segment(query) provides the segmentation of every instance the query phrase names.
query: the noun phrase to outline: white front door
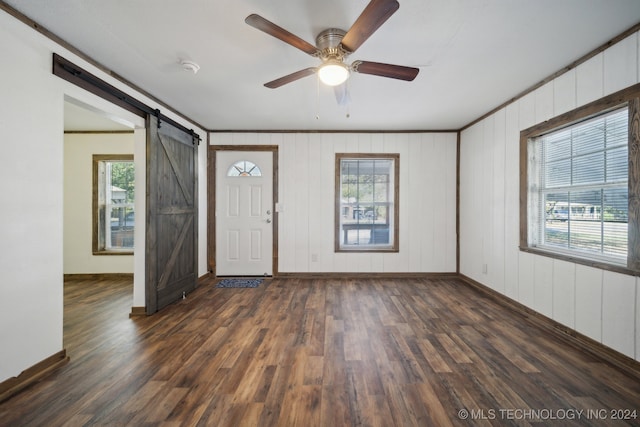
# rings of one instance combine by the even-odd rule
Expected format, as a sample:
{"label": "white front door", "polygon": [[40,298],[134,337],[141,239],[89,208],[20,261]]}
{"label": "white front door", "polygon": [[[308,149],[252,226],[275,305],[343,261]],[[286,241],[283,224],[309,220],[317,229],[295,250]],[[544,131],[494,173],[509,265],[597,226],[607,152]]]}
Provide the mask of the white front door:
{"label": "white front door", "polygon": [[273,153],[269,151],[233,151],[219,150],[216,155],[216,275],[221,276],[241,276],[272,275],[273,263]]}

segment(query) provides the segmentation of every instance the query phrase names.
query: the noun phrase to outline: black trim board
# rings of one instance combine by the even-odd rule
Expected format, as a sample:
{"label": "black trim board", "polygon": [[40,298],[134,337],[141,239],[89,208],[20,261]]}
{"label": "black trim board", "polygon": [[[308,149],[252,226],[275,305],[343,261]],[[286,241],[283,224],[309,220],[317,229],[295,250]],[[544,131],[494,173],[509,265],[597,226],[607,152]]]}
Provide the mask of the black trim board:
{"label": "black trim board", "polygon": [[158,117],[159,127],[161,122],[166,122],[186,133],[192,136],[199,143],[202,139],[193,129],[189,129],[166,116],[160,113],[160,110],[154,109],[122,91],[57,54],[53,52],[53,57],[52,70],[53,74],[88,91],[145,119],[147,115],[153,115]]}

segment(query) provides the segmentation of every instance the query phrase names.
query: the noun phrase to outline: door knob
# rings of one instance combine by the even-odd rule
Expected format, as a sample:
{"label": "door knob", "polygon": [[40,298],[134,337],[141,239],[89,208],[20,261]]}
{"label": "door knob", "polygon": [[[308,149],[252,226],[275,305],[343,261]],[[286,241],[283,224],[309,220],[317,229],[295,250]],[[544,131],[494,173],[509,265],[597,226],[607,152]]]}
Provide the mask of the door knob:
{"label": "door knob", "polygon": [[271,223],[271,219],[266,219],[266,223]]}
{"label": "door knob", "polygon": [[268,215],[272,214],[271,213],[271,210],[267,210],[266,213]]}

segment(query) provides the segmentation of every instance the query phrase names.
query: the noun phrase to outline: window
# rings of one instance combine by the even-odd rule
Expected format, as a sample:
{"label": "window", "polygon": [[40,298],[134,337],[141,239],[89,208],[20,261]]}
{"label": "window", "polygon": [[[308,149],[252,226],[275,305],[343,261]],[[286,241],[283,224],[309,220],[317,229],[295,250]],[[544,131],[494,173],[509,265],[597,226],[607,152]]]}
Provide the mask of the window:
{"label": "window", "polygon": [[230,167],[226,176],[233,177],[261,176],[262,176],[260,168],[257,165],[250,161],[242,160],[235,163]]}
{"label": "window", "polygon": [[133,254],[134,242],[134,225],[135,221],[134,200],[135,188],[133,155],[93,155],[93,162],[93,250],[94,254]]}
{"label": "window", "polygon": [[536,246],[559,250],[576,251],[586,256],[610,258],[611,262],[626,264],[628,209],[628,151],[627,147],[628,111],[625,107],[530,140],[531,186],[538,191],[530,191],[532,227],[531,243]]}
{"label": "window", "polygon": [[640,142],[637,133],[633,137],[629,129],[634,117],[638,120],[638,87],[633,87],[529,129],[521,132],[521,157],[521,174],[524,178],[521,182],[521,222],[527,226],[521,228],[521,249],[568,260],[621,271],[638,270],[637,264],[640,259],[636,222],[640,214],[640,208],[629,202],[638,197],[640,178],[638,171],[638,150],[630,149]]}
{"label": "window", "polygon": [[336,154],[336,224],[335,247],[336,251],[398,251],[398,208],[399,154]]}

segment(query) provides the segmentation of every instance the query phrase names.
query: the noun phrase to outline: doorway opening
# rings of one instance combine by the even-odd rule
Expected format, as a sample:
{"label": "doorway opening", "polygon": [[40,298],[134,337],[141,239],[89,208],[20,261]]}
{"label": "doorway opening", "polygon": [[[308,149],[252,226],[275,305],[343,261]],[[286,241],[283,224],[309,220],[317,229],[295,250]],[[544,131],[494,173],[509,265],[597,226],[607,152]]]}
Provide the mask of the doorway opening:
{"label": "doorway opening", "polygon": [[[126,207],[132,212],[145,212],[145,187],[144,183],[146,130],[144,120],[112,104],[88,94],[79,93],[72,96],[65,96],[64,104],[63,171],[63,280],[65,313],[68,308],[75,309],[73,297],[67,293],[66,282],[73,281],[77,287],[79,280],[85,286],[104,286],[104,277],[117,281],[120,287],[125,282],[129,301],[133,300],[133,308],[138,300],[144,306],[144,221],[135,221],[133,214],[126,217],[127,223],[118,222],[119,206]],[[105,200],[111,214],[102,217],[100,222],[94,203],[94,197],[98,189],[100,176],[95,176],[95,156],[125,156],[132,164],[125,171],[113,171],[116,181],[126,183],[114,187],[114,182],[109,182],[109,200]],[[95,241],[100,231],[114,239],[127,238],[118,244],[128,246],[126,250],[96,250]],[[70,352],[83,352],[78,347],[78,340],[69,334],[66,323],[63,334],[64,346],[71,345]],[[116,177],[120,173],[130,174],[125,178]],[[118,316],[128,316],[127,312],[114,314]],[[114,247],[110,240],[105,247]],[[96,289],[96,295],[105,290]]]}

